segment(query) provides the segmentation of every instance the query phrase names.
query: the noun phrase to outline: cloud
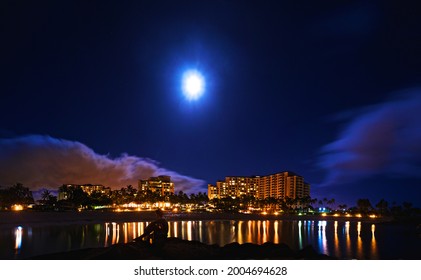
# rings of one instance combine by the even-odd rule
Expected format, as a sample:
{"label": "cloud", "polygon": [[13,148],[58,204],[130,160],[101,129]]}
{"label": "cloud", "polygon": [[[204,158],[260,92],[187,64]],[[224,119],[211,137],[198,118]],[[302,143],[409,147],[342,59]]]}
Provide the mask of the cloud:
{"label": "cloud", "polygon": [[321,185],[327,186],[342,183],[356,182],[364,178],[375,176],[380,176],[408,178],[421,178],[421,89],[412,89],[412,90],[400,93],[398,98],[383,103],[357,110],[351,119],[336,140],[323,147],[322,155],[319,159],[319,165],[328,171],[327,177]]}
{"label": "cloud", "polygon": [[196,193],[203,190],[204,181],[179,174],[175,172],[161,168],[157,162],[150,159],[124,154],[117,158],[113,158],[95,153],[92,149],[79,142],[54,138],[49,136],[30,135],[16,138],[0,139],[0,185],[7,186],[20,182],[34,190],[45,187],[56,188],[63,184],[84,184],[88,183],[105,185],[115,189],[130,185],[137,186],[138,179],[146,179],[152,176],[169,175],[174,183],[176,192],[181,190],[190,193]]}

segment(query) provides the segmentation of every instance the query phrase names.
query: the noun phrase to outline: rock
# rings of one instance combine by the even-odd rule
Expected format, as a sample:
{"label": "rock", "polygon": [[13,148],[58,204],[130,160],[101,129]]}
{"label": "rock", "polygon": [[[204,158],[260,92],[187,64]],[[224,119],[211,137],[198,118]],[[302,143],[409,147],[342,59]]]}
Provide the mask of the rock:
{"label": "rock", "polygon": [[219,256],[220,247],[216,245],[209,245],[202,243],[198,241],[189,241],[176,238],[169,238],[165,244],[162,249],[162,258],[165,259],[215,259]]}
{"label": "rock", "polygon": [[132,242],[125,244],[116,244],[106,248],[100,248],[84,249],[61,253],[38,256],[31,258],[49,260],[55,259],[68,260],[72,259],[75,260],[81,259],[112,260],[122,259],[126,260],[145,259],[191,260],[196,259],[206,260],[207,259],[306,259],[335,259],[326,255],[319,254],[310,246],[296,252],[285,244],[276,244],[269,242],[260,245],[249,243],[240,244],[236,242],[228,244],[222,247],[215,245],[210,245],[202,243],[198,241],[189,241],[176,238],[168,238],[163,246],[152,246],[144,242]]}
{"label": "rock", "polygon": [[262,256],[263,256],[268,259],[296,259],[297,256],[295,252],[287,245],[283,243],[279,244],[275,244],[271,242],[267,242],[262,245],[261,244],[262,252]]}
{"label": "rock", "polygon": [[298,259],[315,260],[328,259],[336,259],[334,258],[324,254],[320,254],[316,252],[314,248],[311,246],[307,246],[300,250],[297,255],[298,257]]}

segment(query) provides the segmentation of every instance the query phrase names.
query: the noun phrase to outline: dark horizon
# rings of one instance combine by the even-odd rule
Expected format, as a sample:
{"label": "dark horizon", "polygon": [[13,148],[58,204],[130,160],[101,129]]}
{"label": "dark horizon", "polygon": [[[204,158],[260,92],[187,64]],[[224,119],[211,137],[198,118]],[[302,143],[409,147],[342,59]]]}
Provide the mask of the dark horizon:
{"label": "dark horizon", "polygon": [[[118,2],[91,1],[55,2],[5,1],[2,6],[0,101],[3,111],[0,120],[0,186],[8,186],[20,182],[34,190],[69,183],[98,183],[118,188],[136,184],[137,180],[163,174],[171,176],[179,189],[188,193],[207,192],[207,186],[230,175],[239,176],[265,175],[290,170],[299,174],[311,185],[311,197],[334,198],[339,203],[352,204],[359,198],[368,198],[373,204],[382,199],[400,204],[405,200],[421,207],[421,74],[420,6],[414,2],[396,3],[392,1],[328,1],[321,4],[313,1],[249,3],[242,1],[217,1],[201,2],[184,0],[155,3],[148,1]],[[185,97],[185,85],[182,80],[188,70],[203,75],[203,95]]]}

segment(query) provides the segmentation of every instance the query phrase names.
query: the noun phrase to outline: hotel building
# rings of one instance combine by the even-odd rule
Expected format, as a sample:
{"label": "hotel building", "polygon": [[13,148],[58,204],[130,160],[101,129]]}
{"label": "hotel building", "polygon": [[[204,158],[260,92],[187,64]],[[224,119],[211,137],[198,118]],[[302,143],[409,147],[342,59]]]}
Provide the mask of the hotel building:
{"label": "hotel building", "polygon": [[151,177],[147,180],[139,180],[138,183],[138,188],[139,192],[145,193],[148,191],[159,194],[161,196],[166,197],[170,195],[174,194],[174,184],[171,180],[171,176],[159,176],[157,177]]}
{"label": "hotel building", "polygon": [[111,189],[102,185],[86,184],[81,185],[75,184],[65,184],[59,189],[58,196],[58,200],[65,200],[69,199],[70,194],[68,190],[77,189],[75,188],[80,188],[86,193],[90,196],[93,192],[97,192],[105,195],[109,195],[111,191]]}
{"label": "hotel building", "polygon": [[216,185],[208,184],[208,195],[209,199],[229,197],[236,198],[245,195],[252,196],[257,199],[264,199],[270,197],[281,199],[285,199],[286,197],[295,198],[305,197],[310,195],[310,185],[304,181],[304,178],[292,172],[287,171],[265,176],[253,176],[249,177],[243,176],[230,176],[225,178],[225,181],[220,181],[216,182]]}

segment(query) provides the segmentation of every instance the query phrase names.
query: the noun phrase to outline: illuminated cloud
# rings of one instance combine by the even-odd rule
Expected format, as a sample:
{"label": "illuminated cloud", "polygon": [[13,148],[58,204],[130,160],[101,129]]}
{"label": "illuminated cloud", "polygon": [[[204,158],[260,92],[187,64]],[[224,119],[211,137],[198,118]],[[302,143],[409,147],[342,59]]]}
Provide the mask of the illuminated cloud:
{"label": "illuminated cloud", "polygon": [[391,100],[377,105],[368,107],[358,111],[349,122],[337,139],[323,148],[323,154],[319,162],[320,166],[328,171],[328,175],[323,185],[335,185],[341,183],[356,182],[364,178],[375,176],[382,176],[404,178],[421,178],[421,88],[400,94],[398,99]]}
{"label": "illuminated cloud", "polygon": [[63,184],[84,184],[88,183],[105,185],[114,189],[132,185],[136,187],[138,179],[146,179],[152,176],[169,175],[174,183],[176,192],[181,190],[188,193],[196,193],[203,190],[204,182],[160,167],[157,162],[149,159],[123,154],[119,157],[113,158],[95,153],[92,149],[79,142],[53,138],[49,136],[31,135],[17,138],[0,139],[0,185],[9,186],[19,182],[32,189],[46,188],[57,188]]}

